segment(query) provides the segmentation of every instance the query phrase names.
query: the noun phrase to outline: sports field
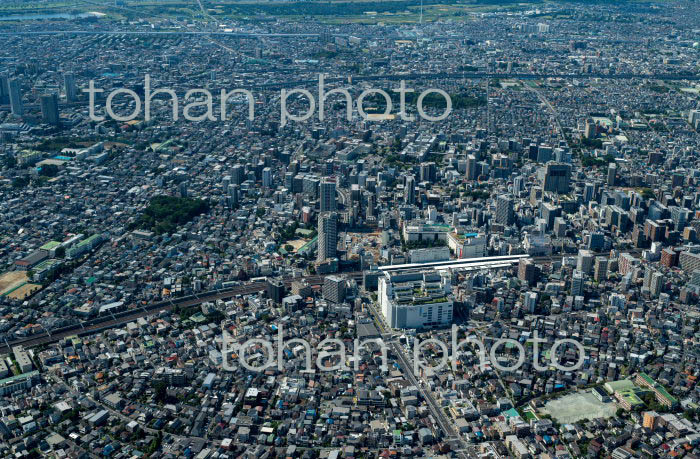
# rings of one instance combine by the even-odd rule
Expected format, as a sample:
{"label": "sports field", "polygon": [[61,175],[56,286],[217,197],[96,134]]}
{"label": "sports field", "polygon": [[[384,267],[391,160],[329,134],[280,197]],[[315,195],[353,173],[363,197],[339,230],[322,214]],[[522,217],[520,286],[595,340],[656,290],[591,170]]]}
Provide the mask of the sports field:
{"label": "sports field", "polygon": [[40,290],[41,290],[42,286],[38,284],[25,283],[24,284],[8,293],[7,292],[7,297],[11,299],[19,300],[23,300],[28,297]]}
{"label": "sports field", "polygon": [[28,281],[27,274],[25,271],[11,271],[0,275],[0,297],[15,289]]}
{"label": "sports field", "polygon": [[561,424],[572,423],[584,419],[608,418],[614,416],[618,407],[614,402],[604,403],[599,401],[597,397],[588,390],[584,392],[577,392],[548,402],[542,411],[550,415]]}

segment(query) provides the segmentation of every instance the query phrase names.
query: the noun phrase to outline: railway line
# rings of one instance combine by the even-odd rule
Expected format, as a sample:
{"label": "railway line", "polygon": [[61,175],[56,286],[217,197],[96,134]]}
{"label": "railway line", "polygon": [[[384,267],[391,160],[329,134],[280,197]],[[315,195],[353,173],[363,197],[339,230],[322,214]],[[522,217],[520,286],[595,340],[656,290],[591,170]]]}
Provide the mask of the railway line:
{"label": "railway line", "polygon": [[[237,296],[258,293],[266,289],[266,282],[256,281],[247,284],[195,294],[153,303],[106,316],[84,321],[80,323],[44,332],[27,337],[0,343],[0,353],[10,352],[12,347],[19,345],[29,348],[56,342],[73,335],[88,335],[119,326],[137,319],[163,311],[171,311],[175,306],[185,308],[202,304],[208,302],[233,298]],[[325,276],[321,275],[311,275],[294,278],[285,278],[284,282],[288,288],[294,280],[305,280],[312,285],[321,285]],[[567,254],[531,258],[535,263],[544,264],[560,261],[563,257],[572,255]],[[357,281],[362,281],[363,272],[359,271],[341,273]],[[406,265],[406,269],[413,269],[428,268],[435,263]],[[627,252],[635,255],[642,253],[640,249]],[[461,266],[455,266],[454,259],[449,267],[458,270]],[[482,269],[488,269],[490,265],[486,264]],[[471,270],[474,265],[466,264]],[[499,268],[508,267],[498,265]],[[393,265],[392,270],[397,268]],[[511,257],[515,259],[520,257]]]}

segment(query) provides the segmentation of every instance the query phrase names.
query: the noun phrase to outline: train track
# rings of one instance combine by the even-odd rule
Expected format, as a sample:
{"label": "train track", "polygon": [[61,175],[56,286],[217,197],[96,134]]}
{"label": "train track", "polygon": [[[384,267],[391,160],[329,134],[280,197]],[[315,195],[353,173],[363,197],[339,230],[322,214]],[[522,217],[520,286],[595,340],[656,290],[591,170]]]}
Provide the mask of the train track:
{"label": "train track", "polygon": [[[221,289],[155,303],[147,306],[133,308],[126,311],[108,316],[90,320],[51,331],[33,335],[31,337],[0,343],[0,352],[9,352],[12,347],[20,345],[26,348],[57,342],[66,337],[76,335],[87,335],[118,326],[161,311],[169,311],[176,307],[186,308],[203,304],[203,303],[232,298],[241,295],[247,295],[264,291],[267,286],[266,282],[253,282],[248,284],[227,289]],[[322,283],[325,276],[319,275],[314,275],[295,278],[287,278],[283,280],[288,288],[294,280],[305,280],[312,285],[318,285]],[[343,273],[356,280],[361,279],[362,272],[355,272]]]}
{"label": "train track", "polygon": [[[137,307],[115,314],[86,321],[73,325],[11,341],[6,340],[0,344],[0,353],[10,352],[12,347],[20,345],[28,348],[57,342],[69,336],[78,335],[88,335],[119,326],[145,316],[152,315],[161,311],[169,311],[176,307],[184,308],[201,305],[202,303],[232,298],[237,296],[258,293],[266,289],[267,283],[260,281],[224,289],[220,289],[159,302],[145,306]],[[285,284],[288,288],[294,280],[304,280],[313,285],[321,285],[326,275],[311,275],[293,278],[283,278]],[[530,258],[536,263],[543,264],[561,260],[564,256],[575,256],[575,254],[535,257]],[[362,271],[354,271],[341,274],[359,281],[362,279]],[[642,252],[640,248],[626,252],[636,255]],[[605,254],[608,252],[600,252],[595,255]]]}

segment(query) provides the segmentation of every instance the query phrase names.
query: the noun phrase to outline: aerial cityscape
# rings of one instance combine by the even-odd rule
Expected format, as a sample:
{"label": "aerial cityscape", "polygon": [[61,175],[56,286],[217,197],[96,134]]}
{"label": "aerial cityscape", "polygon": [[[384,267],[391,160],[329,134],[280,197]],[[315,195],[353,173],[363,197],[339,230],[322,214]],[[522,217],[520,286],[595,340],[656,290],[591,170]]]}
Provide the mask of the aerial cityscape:
{"label": "aerial cityscape", "polygon": [[5,458],[457,458],[700,458],[700,75],[700,0],[304,0],[1,0],[0,13],[0,457]]}

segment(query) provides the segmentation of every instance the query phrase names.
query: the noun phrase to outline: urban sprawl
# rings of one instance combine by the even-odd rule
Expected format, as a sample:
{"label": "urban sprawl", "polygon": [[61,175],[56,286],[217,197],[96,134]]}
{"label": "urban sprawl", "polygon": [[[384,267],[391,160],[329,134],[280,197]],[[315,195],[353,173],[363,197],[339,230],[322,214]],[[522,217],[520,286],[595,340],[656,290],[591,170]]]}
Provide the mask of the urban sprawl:
{"label": "urban sprawl", "polygon": [[700,458],[700,19],[700,1],[487,1],[265,2],[138,0],[71,2],[0,1],[0,457],[15,458],[478,458]]}

